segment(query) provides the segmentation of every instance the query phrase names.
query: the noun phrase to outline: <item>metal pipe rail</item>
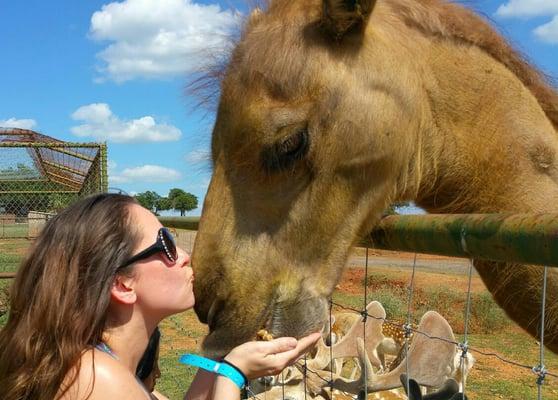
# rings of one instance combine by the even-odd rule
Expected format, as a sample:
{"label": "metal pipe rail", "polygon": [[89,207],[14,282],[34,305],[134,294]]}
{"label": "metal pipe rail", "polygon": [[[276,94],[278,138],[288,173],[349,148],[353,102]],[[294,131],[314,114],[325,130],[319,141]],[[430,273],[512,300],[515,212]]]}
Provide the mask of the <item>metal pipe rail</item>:
{"label": "metal pipe rail", "polygon": [[[411,252],[517,263],[542,265],[558,267],[558,214],[429,214],[423,215],[388,216],[380,220],[372,232],[360,241],[359,245],[379,249]],[[167,227],[192,230],[198,230],[199,217],[159,217],[161,223]]]}
{"label": "metal pipe rail", "polygon": [[[551,267],[558,267],[558,214],[431,214],[423,215],[389,216],[381,219],[372,232],[360,241],[359,245],[372,248],[448,256],[527,264],[545,265]],[[165,227],[189,230],[198,230],[199,217],[159,217],[160,221]],[[12,279],[15,273],[0,273],[0,279]]]}

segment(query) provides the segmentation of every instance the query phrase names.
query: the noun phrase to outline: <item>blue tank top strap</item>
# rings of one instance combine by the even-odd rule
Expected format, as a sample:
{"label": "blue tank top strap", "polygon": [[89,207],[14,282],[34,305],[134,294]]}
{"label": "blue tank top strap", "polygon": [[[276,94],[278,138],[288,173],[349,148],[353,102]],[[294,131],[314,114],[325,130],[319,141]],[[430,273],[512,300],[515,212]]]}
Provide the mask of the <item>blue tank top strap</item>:
{"label": "blue tank top strap", "polygon": [[115,354],[107,344],[103,342],[99,342],[95,347],[97,349],[107,354],[116,360],[119,360],[118,356]]}

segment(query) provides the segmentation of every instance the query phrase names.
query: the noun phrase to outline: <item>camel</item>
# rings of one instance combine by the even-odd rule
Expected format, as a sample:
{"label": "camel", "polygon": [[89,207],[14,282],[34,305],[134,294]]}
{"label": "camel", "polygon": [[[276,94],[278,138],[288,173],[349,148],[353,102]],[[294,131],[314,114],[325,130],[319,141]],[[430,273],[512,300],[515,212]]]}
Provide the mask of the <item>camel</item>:
{"label": "camel", "polygon": [[[213,170],[201,217],[192,260],[196,278],[196,314],[210,328],[202,346],[206,354],[219,357],[238,344],[254,338],[257,331],[263,327],[274,336],[301,336],[327,325],[328,300],[342,272],[352,246],[371,230],[390,203],[413,200],[430,213],[549,213],[558,211],[558,93],[487,22],[466,7],[440,0],[271,0],[266,9],[253,9],[221,76],[219,101],[211,145]],[[530,334],[538,338],[541,313],[542,267],[475,260],[475,268],[499,305]],[[558,270],[549,271],[544,345],[558,353]]]}

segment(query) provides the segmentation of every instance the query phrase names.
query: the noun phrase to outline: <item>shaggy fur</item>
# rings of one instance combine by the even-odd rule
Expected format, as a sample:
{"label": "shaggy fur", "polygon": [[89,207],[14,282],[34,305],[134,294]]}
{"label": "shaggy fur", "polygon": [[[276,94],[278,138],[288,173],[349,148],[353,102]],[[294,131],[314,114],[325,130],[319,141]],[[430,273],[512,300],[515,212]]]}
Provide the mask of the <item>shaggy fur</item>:
{"label": "shaggy fur", "polygon": [[[213,176],[206,199],[193,256],[196,278],[197,316],[209,323],[211,332],[203,344],[207,354],[221,354],[236,344],[251,338],[262,325],[275,335],[302,335],[323,326],[326,300],[339,278],[351,245],[372,228],[387,205],[397,200],[414,200],[430,212],[457,213],[510,212],[558,212],[558,94],[486,22],[464,7],[439,0],[380,0],[373,2],[275,0],[264,10],[253,11],[223,74],[217,118],[212,138]],[[475,262],[476,267],[490,291],[510,316],[536,337],[538,333],[542,271],[540,267]],[[558,352],[558,271],[550,270],[548,283],[546,345]],[[264,166],[275,164],[287,166],[273,171]],[[296,143],[306,143],[305,149],[296,149]]]}

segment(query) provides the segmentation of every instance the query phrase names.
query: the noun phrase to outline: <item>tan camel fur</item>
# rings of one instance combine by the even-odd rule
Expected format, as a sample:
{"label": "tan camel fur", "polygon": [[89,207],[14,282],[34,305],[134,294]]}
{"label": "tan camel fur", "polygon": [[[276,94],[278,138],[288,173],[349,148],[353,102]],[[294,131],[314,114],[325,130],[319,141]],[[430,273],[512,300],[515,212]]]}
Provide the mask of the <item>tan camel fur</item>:
{"label": "tan camel fur", "polygon": [[[266,10],[255,10],[251,15],[223,73],[218,111],[212,137],[213,174],[205,202],[193,255],[198,317],[209,324],[210,332],[203,343],[205,352],[220,356],[236,344],[251,339],[261,327],[276,336],[293,335],[298,337],[327,324],[327,299],[338,282],[352,245],[373,228],[386,206],[396,201],[414,200],[430,212],[452,213],[519,212],[558,212],[558,96],[537,71],[529,66],[486,22],[465,7],[440,0],[272,0]],[[479,262],[474,265],[496,300],[516,322],[536,337],[540,318],[542,269],[538,267]],[[547,307],[546,346],[558,353],[558,270],[549,270]]]}

